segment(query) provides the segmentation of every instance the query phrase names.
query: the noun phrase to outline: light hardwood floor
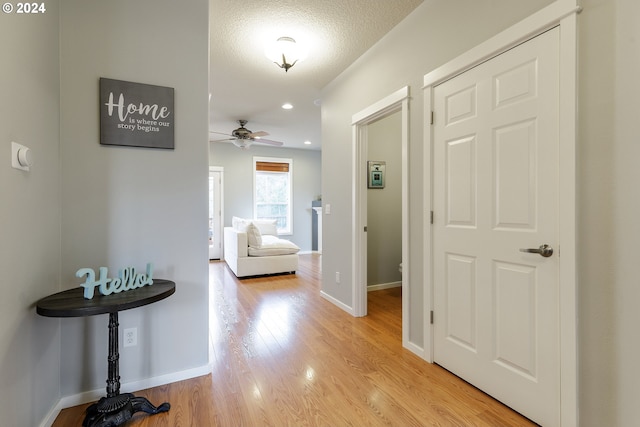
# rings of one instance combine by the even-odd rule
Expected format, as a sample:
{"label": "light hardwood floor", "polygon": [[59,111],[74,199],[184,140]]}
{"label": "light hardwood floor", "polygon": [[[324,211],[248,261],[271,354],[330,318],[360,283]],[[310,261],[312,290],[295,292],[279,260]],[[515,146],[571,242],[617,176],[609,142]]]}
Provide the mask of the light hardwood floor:
{"label": "light hardwood floor", "polygon": [[[213,369],[210,375],[137,392],[155,404],[168,401],[172,404],[170,412],[151,416],[138,412],[126,427],[285,426],[536,426],[528,420],[436,365],[429,364],[401,346],[401,288],[369,292],[369,316],[356,319],[320,297],[319,255],[300,255],[300,268],[296,274],[237,280],[223,262],[211,262],[210,267],[210,336],[212,348]],[[53,427],[81,426],[87,404],[61,411]]]}

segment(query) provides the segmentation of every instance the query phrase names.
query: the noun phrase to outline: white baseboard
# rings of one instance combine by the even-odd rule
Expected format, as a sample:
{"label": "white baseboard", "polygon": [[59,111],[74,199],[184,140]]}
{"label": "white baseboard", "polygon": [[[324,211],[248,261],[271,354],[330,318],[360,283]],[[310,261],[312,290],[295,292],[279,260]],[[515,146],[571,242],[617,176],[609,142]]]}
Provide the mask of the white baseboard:
{"label": "white baseboard", "polygon": [[421,358],[428,362],[427,358],[425,356],[425,352],[424,348],[421,347],[412,342],[405,342],[404,344],[403,342],[403,347],[407,349]]}
{"label": "white baseboard", "polygon": [[354,316],[353,308],[348,306],[340,301],[322,291],[320,291],[320,293],[321,297],[327,300],[340,308],[353,316]]}
{"label": "white baseboard", "polygon": [[41,422],[38,427],[50,427],[54,424],[53,423],[62,409],[60,406],[60,400],[58,400],[57,404],[53,406],[45,417]]}
{"label": "white baseboard", "polygon": [[381,290],[386,289],[401,287],[403,282],[399,281],[397,282],[393,282],[381,284],[371,285],[368,286],[367,289],[368,292]]}
{"label": "white baseboard", "polygon": [[[212,370],[212,365],[208,364],[203,366],[186,370],[150,378],[121,384],[121,392],[133,392],[163,385],[193,378],[209,374]],[[39,427],[50,427],[53,423],[62,409],[71,407],[98,400],[105,395],[105,388],[85,392],[74,395],[62,397],[41,422]]]}

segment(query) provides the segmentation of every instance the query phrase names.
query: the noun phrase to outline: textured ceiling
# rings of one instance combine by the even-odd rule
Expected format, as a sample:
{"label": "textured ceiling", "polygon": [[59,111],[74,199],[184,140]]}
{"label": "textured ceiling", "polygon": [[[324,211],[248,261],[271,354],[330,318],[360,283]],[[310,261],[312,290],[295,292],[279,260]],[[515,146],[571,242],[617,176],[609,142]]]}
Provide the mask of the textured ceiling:
{"label": "textured ceiling", "polygon": [[[210,130],[229,133],[238,126],[237,119],[248,119],[247,128],[253,131],[265,131],[270,134],[267,138],[284,142],[286,147],[320,149],[320,95],[321,89],[337,76],[420,4],[423,0],[211,0],[210,30],[211,34],[211,91]],[[307,58],[290,69],[287,73],[268,60],[264,54],[265,43],[283,36],[291,37],[309,50]],[[294,110],[283,110],[280,106],[286,102],[293,104]],[[302,145],[305,140],[312,140],[313,146]]]}

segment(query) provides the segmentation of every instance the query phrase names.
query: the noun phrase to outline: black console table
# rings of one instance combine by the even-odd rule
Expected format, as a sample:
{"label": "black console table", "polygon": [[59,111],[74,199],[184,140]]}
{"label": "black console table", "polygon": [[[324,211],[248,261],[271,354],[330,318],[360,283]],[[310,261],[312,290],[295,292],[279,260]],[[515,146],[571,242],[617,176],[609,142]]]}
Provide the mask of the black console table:
{"label": "black console table", "polygon": [[49,317],[82,317],[109,313],[108,329],[109,333],[108,375],[106,390],[107,395],[87,408],[82,427],[109,427],[118,426],[131,419],[134,413],[141,411],[151,414],[165,412],[170,409],[170,404],[166,402],[157,407],[152,404],[144,397],[136,397],[130,393],[120,394],[119,360],[118,341],[118,312],[125,310],[150,304],[166,298],[175,292],[175,283],[168,280],[154,279],[152,285],[105,296],[96,293],[92,299],[84,299],[84,287],[79,287],[53,294],[38,301],[36,305],[38,314]]}

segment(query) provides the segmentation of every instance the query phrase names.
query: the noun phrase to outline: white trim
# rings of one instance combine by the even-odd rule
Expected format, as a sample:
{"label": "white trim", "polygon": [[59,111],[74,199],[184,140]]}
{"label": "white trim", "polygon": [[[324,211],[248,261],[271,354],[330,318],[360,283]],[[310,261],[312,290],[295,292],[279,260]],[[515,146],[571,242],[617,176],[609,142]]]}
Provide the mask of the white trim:
{"label": "white trim", "polygon": [[367,233],[363,231],[367,221],[367,193],[361,189],[366,188],[366,173],[363,165],[367,162],[368,140],[368,129],[366,125],[361,126],[353,125],[353,154],[354,164],[352,168],[354,174],[352,196],[352,211],[353,215],[352,224],[352,262],[353,268],[352,287],[352,294],[353,316],[358,317],[367,316],[367,299],[366,295],[367,275],[367,257],[366,253],[367,243]]}
{"label": "white trim", "polygon": [[409,325],[410,275],[409,238],[410,234],[409,221],[409,87],[405,86],[362,110],[352,116],[352,151],[353,157],[352,198],[352,262],[353,268],[352,285],[353,316],[359,317],[367,314],[366,257],[366,234],[363,229],[366,224],[366,177],[367,125],[397,111],[401,112],[402,212],[402,263],[403,267],[402,286],[402,326],[403,346],[409,348]]}
{"label": "white trim", "polygon": [[395,288],[403,286],[401,281],[396,281],[398,282],[381,283],[383,284],[368,285],[367,288],[367,292],[370,292],[382,290]]}
{"label": "white trim", "polygon": [[528,40],[544,32],[549,29],[559,25],[564,18],[574,15],[582,10],[579,6],[574,6],[569,9],[559,3],[555,2],[500,33],[425,75],[423,79],[423,89],[429,86],[435,86],[462,73],[467,70],[498,55],[503,52]]}
{"label": "white trim", "polygon": [[357,113],[352,116],[352,125],[370,123],[386,115],[390,112],[395,109],[396,104],[409,97],[409,87],[406,86],[378,101]]}
{"label": "white trim", "polygon": [[[208,364],[199,367],[132,382],[121,384],[121,392],[133,392],[198,377],[210,374],[213,368],[213,364]],[[86,403],[98,400],[105,395],[105,388],[89,391],[61,398],[53,408],[49,412],[39,425],[39,427],[50,427],[54,422],[61,410]]]}
{"label": "white trim", "polygon": [[59,399],[56,403],[50,410],[40,423],[38,427],[51,427],[55,421],[60,412],[60,411],[64,408],[60,407],[60,401]]}
{"label": "white trim", "polygon": [[[220,166],[209,166],[209,178],[212,172],[216,172],[220,173],[220,226],[219,235],[223,236],[224,220],[224,167]],[[224,259],[224,239],[221,236],[220,240],[220,260]]]}
{"label": "white trim", "polygon": [[576,171],[575,166],[576,152],[577,94],[577,15],[582,9],[571,0],[555,2],[444,65],[424,76],[424,180],[425,184],[424,195],[424,271],[423,280],[425,284],[424,299],[425,314],[424,339],[426,361],[433,362],[433,329],[426,314],[433,309],[433,291],[430,213],[432,209],[432,128],[430,124],[433,92],[434,87],[503,52],[556,26],[560,26],[560,91],[559,120],[561,145],[560,152],[560,193],[559,240],[562,251],[560,262],[560,406],[560,426],[578,426],[577,363],[577,313],[576,234],[575,230],[576,222]]}
{"label": "white trim", "polygon": [[403,343],[403,346],[410,351],[416,355],[422,358],[424,358],[425,351],[424,347],[421,347],[412,342],[406,342],[408,343]]}
{"label": "white trim", "polygon": [[560,338],[561,396],[561,426],[572,426],[579,425],[578,408],[577,315],[577,299],[576,196],[576,185],[577,97],[577,14],[571,14],[562,19],[560,26],[560,123],[559,138],[561,142],[559,155],[560,169],[560,183],[559,194],[560,206],[559,229],[559,240],[562,251],[560,267]]}
{"label": "white trim", "polygon": [[350,314],[355,317],[353,308],[347,305],[323,291],[320,291],[320,296],[326,300],[332,303],[340,308],[344,311]]}
{"label": "white trim", "polygon": [[402,242],[402,256],[401,260],[403,268],[402,279],[402,332],[403,346],[407,348],[416,348],[409,342],[410,314],[410,273],[410,246],[409,241],[410,231],[409,200],[409,95],[407,87],[406,97],[402,101],[401,109],[402,113],[402,141],[401,145],[402,169]]}
{"label": "white trim", "polygon": [[423,242],[423,281],[424,285],[423,296],[423,303],[424,311],[423,315],[425,320],[423,337],[424,359],[433,364],[434,359],[433,344],[433,331],[428,314],[433,308],[433,279],[431,262],[432,258],[432,234],[431,213],[433,210],[432,189],[432,159],[433,153],[431,115],[433,109],[432,105],[433,91],[432,87],[423,88],[423,112],[424,116],[423,127],[424,128],[423,135],[424,142],[423,149],[423,180],[424,184],[423,189],[423,230],[424,235]]}

